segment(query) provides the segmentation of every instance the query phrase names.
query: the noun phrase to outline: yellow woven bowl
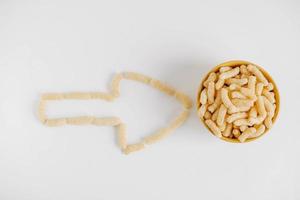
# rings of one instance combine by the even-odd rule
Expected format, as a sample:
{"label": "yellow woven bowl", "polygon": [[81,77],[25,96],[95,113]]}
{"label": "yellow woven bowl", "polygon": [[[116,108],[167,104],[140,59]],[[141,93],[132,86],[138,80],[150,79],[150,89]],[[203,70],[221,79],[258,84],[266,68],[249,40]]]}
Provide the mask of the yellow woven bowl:
{"label": "yellow woven bowl", "polygon": [[[270,75],[261,67],[256,64],[247,61],[237,60],[232,60],[234,61],[229,61],[218,65],[216,66],[210,71],[207,74],[203,79],[200,84],[197,95],[197,101],[196,99],[197,105],[197,112],[200,107],[200,96],[202,89],[204,81],[206,80],[211,72],[215,72],[219,70],[219,68],[226,66],[234,67],[235,66],[246,65],[250,64],[254,65],[259,68],[264,75],[268,80],[268,81],[272,83],[274,87],[273,91],[274,91],[276,103],[276,107],[274,116],[272,120],[274,124],[278,116],[280,108],[280,97],[278,89],[274,81]],[[222,140],[229,142],[236,143],[240,143],[240,141],[239,140],[234,138],[234,139],[231,138],[221,137]],[[247,139],[245,142],[248,142],[253,141],[257,139],[268,132],[270,129],[266,129],[266,131],[258,137],[254,138]],[[199,117],[200,120],[209,131],[214,135],[213,133],[202,119]]]}

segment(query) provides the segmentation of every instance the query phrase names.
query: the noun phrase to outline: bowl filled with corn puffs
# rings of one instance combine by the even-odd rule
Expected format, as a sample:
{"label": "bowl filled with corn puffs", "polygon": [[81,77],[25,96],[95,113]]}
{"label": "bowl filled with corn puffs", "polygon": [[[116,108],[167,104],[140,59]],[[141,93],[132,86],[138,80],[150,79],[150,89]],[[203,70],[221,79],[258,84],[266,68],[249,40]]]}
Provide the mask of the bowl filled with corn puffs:
{"label": "bowl filled with corn puffs", "polygon": [[230,61],[220,64],[215,67],[205,76],[200,85],[197,96],[197,111],[199,119],[212,134],[226,141],[236,143],[240,143],[252,141],[264,135],[274,124],[278,116],[280,105],[280,98],[277,86],[271,76],[261,67],[247,61]]}

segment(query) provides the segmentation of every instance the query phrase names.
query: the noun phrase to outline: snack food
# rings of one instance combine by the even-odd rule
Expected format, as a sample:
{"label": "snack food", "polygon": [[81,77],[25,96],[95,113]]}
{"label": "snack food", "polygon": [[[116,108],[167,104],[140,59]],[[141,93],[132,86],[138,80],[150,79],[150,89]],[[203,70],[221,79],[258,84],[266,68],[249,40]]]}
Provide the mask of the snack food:
{"label": "snack food", "polygon": [[[131,72],[124,72],[115,75],[112,81],[110,92],[88,92],[54,93],[42,94],[38,109],[38,119],[44,124],[48,126],[79,125],[87,125],[89,124],[99,126],[113,126],[117,128],[117,136],[118,144],[124,154],[128,154],[145,148],[145,145],[154,143],[166,137],[185,122],[189,115],[190,108],[192,107],[192,102],[188,96],[181,92],[160,81],[139,73]],[[119,117],[102,117],[102,118],[91,116],[85,116],[62,118],[57,118],[51,119],[46,116],[46,103],[49,101],[57,100],[55,101],[72,99],[81,100],[98,99],[107,101],[111,101],[120,96],[120,82],[124,79],[135,81],[148,85],[164,93],[177,99],[183,105],[183,111],[167,126],[141,140],[141,142],[134,144],[127,144],[127,139],[126,126]],[[202,103],[207,102],[207,96],[203,96]],[[206,109],[203,108],[202,115],[204,116]],[[213,74],[211,78],[212,81],[216,78]],[[214,100],[213,96],[210,96],[210,100]],[[214,92],[214,88],[210,89]],[[205,115],[208,117],[209,113]]]}
{"label": "snack food", "polygon": [[[216,66],[206,77],[202,82],[198,91],[197,104],[198,114],[200,119],[211,132],[218,137],[226,141],[233,142],[246,142],[254,140],[268,131],[274,123],[278,115],[280,102],[278,90],[275,83],[269,74],[260,67],[252,63],[245,61],[230,61]],[[215,86],[213,90],[211,86]]]}

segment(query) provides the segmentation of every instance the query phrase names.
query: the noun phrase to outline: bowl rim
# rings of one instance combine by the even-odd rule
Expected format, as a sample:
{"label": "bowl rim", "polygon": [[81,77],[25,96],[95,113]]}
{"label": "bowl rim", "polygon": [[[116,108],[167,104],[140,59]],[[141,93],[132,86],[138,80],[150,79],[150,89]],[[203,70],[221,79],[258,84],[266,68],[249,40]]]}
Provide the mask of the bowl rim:
{"label": "bowl rim", "polygon": [[[197,102],[196,107],[197,111],[197,115],[199,119],[209,131],[212,134],[216,137],[217,137],[211,130],[209,128],[206,124],[204,119],[201,119],[198,113],[198,111],[200,107],[200,96],[203,86],[204,81],[206,80],[210,73],[218,71],[221,67],[227,66],[234,67],[234,66],[247,65],[251,64],[259,68],[259,69],[267,79],[268,81],[272,83],[274,87],[273,91],[275,95],[276,105],[274,116],[272,120],[273,125],[271,128],[273,127],[278,117],[280,109],[280,96],[278,88],[275,82],[269,73],[262,67],[258,65],[248,61],[240,60],[230,60],[217,65],[217,66],[213,67],[202,79],[199,86],[197,91],[196,102]],[[227,138],[222,136],[223,137],[218,137],[219,138],[223,140],[224,141],[234,143],[241,143],[238,139]],[[248,142],[250,142],[256,140],[266,134],[270,129],[266,129],[264,133],[257,137],[253,138],[246,139],[246,141],[242,143]]]}

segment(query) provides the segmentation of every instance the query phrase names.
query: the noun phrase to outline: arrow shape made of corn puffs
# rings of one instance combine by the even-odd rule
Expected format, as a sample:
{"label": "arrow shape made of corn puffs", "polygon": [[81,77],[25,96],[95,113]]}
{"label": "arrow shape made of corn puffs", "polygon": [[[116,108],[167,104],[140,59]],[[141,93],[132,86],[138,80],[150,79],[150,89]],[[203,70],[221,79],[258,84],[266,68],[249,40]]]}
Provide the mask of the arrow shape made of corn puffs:
{"label": "arrow shape made of corn puffs", "polygon": [[[38,117],[41,122],[47,126],[79,125],[84,125],[109,126],[113,126],[117,128],[117,138],[118,144],[122,151],[126,154],[143,149],[144,149],[146,145],[152,144],[164,138],[170,134],[176,129],[183,124],[188,117],[190,108],[192,107],[192,102],[188,96],[160,81],[139,73],[131,72],[123,72],[115,75],[111,83],[110,92],[81,92],[59,93],[47,93],[42,95],[40,101],[38,109]],[[164,93],[177,99],[183,105],[183,110],[170,124],[156,132],[142,139],[139,143],[131,144],[127,144],[126,123],[125,125],[119,117],[105,117],[83,116],[63,118],[48,118],[46,114],[46,105],[47,101],[71,100],[86,100],[97,99],[111,102],[112,101],[120,96],[120,83],[122,79],[136,81],[148,85]]]}

